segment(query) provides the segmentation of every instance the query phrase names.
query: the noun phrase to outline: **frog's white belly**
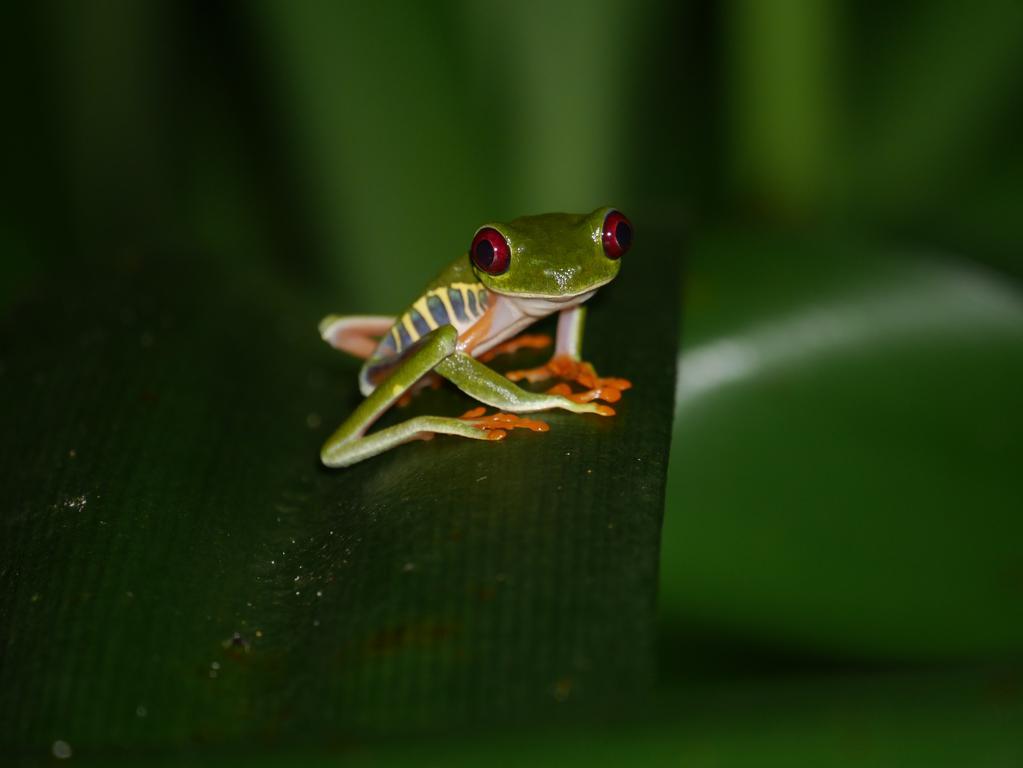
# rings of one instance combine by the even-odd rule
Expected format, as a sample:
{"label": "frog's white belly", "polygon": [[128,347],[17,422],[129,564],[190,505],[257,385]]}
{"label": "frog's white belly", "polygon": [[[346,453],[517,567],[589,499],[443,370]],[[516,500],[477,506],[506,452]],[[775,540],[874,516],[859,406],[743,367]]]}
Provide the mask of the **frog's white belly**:
{"label": "frog's white belly", "polygon": [[535,297],[524,297],[492,293],[490,330],[485,338],[473,348],[472,355],[476,357],[503,342],[513,337],[535,322],[551,314],[582,304],[596,293],[596,289],[578,295],[561,298]]}

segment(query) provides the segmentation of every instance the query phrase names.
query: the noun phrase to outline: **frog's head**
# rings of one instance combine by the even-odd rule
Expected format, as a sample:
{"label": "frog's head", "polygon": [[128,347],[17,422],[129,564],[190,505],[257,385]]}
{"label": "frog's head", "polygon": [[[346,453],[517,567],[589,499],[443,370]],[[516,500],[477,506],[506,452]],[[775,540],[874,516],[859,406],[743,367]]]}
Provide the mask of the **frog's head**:
{"label": "frog's head", "polygon": [[620,269],[620,258],[631,245],[632,227],[628,220],[614,208],[602,207],[589,214],[548,214],[522,217],[507,223],[486,224],[476,232],[469,253],[477,278],[491,291],[509,296],[564,299],[589,293],[613,279]]}

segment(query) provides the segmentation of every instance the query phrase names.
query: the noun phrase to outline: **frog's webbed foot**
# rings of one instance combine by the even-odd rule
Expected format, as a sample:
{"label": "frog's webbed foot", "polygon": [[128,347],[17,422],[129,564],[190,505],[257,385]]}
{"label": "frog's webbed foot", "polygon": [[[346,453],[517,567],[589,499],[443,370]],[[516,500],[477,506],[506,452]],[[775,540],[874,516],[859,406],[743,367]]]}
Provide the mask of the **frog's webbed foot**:
{"label": "frog's webbed foot", "polygon": [[544,334],[522,334],[510,340],[498,345],[479,356],[477,360],[486,363],[501,355],[511,354],[521,349],[542,349],[552,345],[553,341],[551,336]]}
{"label": "frog's webbed foot", "polygon": [[485,416],[486,407],[477,407],[466,412],[460,418],[478,429],[486,431],[486,438],[490,440],[500,440],[506,437],[508,430],[520,428],[536,432],[545,432],[549,430],[549,426],[546,422],[522,417],[509,413],[500,412]]}
{"label": "frog's webbed foot", "polygon": [[612,403],[617,402],[621,399],[621,390],[611,386],[600,386],[577,392],[573,390],[569,384],[562,382],[545,391],[549,394],[554,394],[563,396],[577,403],[583,403],[595,401],[600,401]]}
{"label": "frog's webbed foot", "polygon": [[[589,402],[595,400],[601,400],[605,402],[616,402],[621,399],[621,393],[633,386],[628,379],[613,377],[600,377],[591,364],[565,355],[554,357],[544,365],[535,368],[511,371],[506,374],[510,380],[537,382],[555,378],[563,381],[550,389],[549,393],[562,395],[576,402]],[[585,389],[581,392],[574,392],[568,382],[576,383]]]}

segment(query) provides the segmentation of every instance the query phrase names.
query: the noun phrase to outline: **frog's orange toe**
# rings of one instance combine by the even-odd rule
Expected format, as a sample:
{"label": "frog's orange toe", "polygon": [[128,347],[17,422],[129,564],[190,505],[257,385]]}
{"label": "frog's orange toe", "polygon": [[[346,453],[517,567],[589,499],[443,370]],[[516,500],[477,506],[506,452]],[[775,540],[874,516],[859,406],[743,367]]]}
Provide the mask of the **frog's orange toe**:
{"label": "frog's orange toe", "polygon": [[[498,412],[484,417],[485,407],[478,407],[466,412],[461,418],[479,429],[488,431],[488,439],[501,439],[506,435],[508,430],[517,429],[528,429],[535,432],[544,432],[549,431],[549,426],[546,422],[522,417],[515,414]],[[493,435],[500,433],[500,437],[493,437]]]}
{"label": "frog's orange toe", "polygon": [[496,413],[489,417],[494,423],[501,425],[501,427],[515,429],[515,428],[528,429],[535,432],[544,432],[549,431],[549,426],[546,422],[522,417],[508,413]]}
{"label": "frog's orange toe", "polygon": [[577,402],[591,402],[595,400],[599,400],[610,403],[618,402],[621,398],[621,391],[615,388],[604,386],[599,386],[573,395],[573,399]]}
{"label": "frog's orange toe", "polygon": [[600,383],[603,385],[613,387],[621,391],[627,390],[632,388],[632,384],[630,380],[622,378],[609,377],[600,379]]}
{"label": "frog's orange toe", "polygon": [[499,345],[481,355],[478,359],[482,362],[488,362],[496,357],[507,354],[512,354],[521,349],[541,349],[551,346],[553,342],[551,336],[544,334],[523,334]]}
{"label": "frog's orange toe", "polygon": [[602,377],[598,376],[592,366],[587,363],[579,363],[573,375],[563,377],[575,382],[588,390],[608,392],[609,396],[600,398],[610,402],[614,402],[620,399],[621,392],[632,387],[631,381],[617,377]]}
{"label": "frog's orange toe", "polygon": [[573,392],[568,384],[560,383],[546,391],[550,394],[555,394],[563,396],[577,403],[584,403],[599,400],[610,403],[617,402],[621,399],[621,391],[617,388],[612,386],[604,385],[599,386],[579,392]]}
{"label": "frog's orange toe", "polygon": [[603,405],[598,405],[595,413],[602,416],[613,416],[617,413],[614,409],[609,406]]}
{"label": "frog's orange toe", "polygon": [[569,397],[573,394],[567,382],[578,384],[587,391],[600,393],[576,402],[587,402],[593,399],[600,399],[610,402],[617,402],[621,396],[621,392],[632,388],[632,383],[627,379],[615,377],[600,377],[591,364],[562,355],[554,357],[546,364],[536,368],[510,371],[505,374],[511,381],[521,381],[538,382],[553,378],[563,381],[547,391],[553,394],[559,394]]}

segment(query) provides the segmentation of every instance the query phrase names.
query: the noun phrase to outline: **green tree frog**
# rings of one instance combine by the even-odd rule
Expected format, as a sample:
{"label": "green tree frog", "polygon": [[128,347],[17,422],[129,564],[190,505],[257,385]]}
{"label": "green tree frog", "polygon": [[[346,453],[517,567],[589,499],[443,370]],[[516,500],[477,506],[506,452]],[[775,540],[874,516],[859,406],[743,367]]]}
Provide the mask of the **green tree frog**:
{"label": "green tree frog", "polygon": [[[580,357],[585,314],[583,303],[618,274],[621,256],[630,248],[633,234],[629,220],[615,209],[604,207],[587,214],[547,214],[521,217],[508,223],[489,223],[477,229],[468,252],[452,262],[400,316],[328,316],[320,322],[320,335],[332,346],[365,360],[358,379],[365,399],[323,445],[320,460],[329,467],[345,467],[406,442],[445,434],[474,439],[500,440],[513,428],[547,431],[547,423],[515,415],[551,409],[610,416],[615,411],[605,403],[618,401],[631,382],[620,378],[602,378]],[[480,403],[504,411],[485,416],[486,407],[474,408],[460,417],[418,416],[367,435],[367,430],[392,405],[406,401],[415,390],[439,377],[448,380]],[[524,347],[545,347],[552,342],[547,336],[518,335],[535,321],[559,312],[554,353],[546,365],[499,374],[485,364],[494,357]],[[536,382],[559,378],[560,382],[543,393],[523,389],[516,381]],[[575,392],[570,382],[584,388]]]}

